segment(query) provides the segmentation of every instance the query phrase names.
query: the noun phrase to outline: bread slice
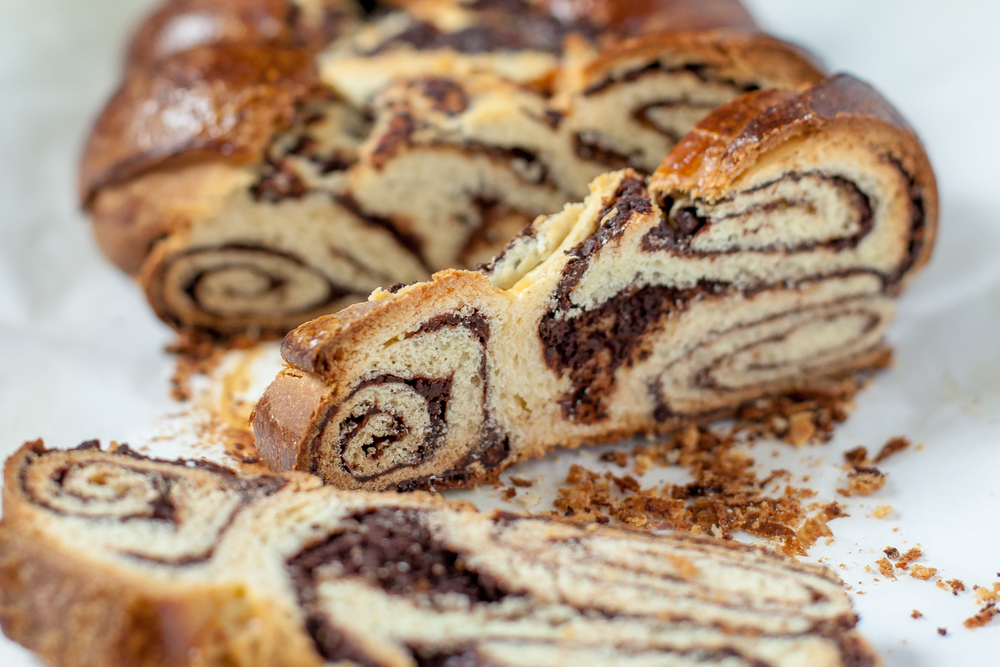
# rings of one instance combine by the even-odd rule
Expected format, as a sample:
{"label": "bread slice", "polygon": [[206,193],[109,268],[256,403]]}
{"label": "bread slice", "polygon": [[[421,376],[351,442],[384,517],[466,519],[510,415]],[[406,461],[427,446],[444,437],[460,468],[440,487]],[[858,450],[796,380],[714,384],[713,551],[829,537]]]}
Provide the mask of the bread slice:
{"label": "bread slice", "polygon": [[[808,85],[822,79],[821,68],[802,50],[754,31],[748,16],[736,0],[557,3],[523,0],[399,2],[364,13],[354,0],[291,3],[287,0],[171,0],[137,33],[123,83],[95,124],[81,167],[81,199],[93,215],[97,239],[108,257],[139,279],[154,310],[169,324],[228,333],[251,331],[276,334],[362,299],[376,287],[428,279],[436,269],[473,267],[495,255],[528,222],[585,196],[587,183],[602,172],[627,166],[651,172],[678,139],[711,109],[751,89]],[[209,16],[217,30],[183,31]]]}
{"label": "bread slice", "polygon": [[483,273],[451,270],[437,273],[431,281],[373,295],[370,301],[304,325],[287,336],[281,350],[287,364],[255,408],[254,428],[259,455],[273,470],[307,470],[340,487],[372,489],[461,486],[487,481],[512,464],[555,448],[607,442],[640,433],[658,433],[720,418],[761,397],[821,389],[834,378],[885,365],[889,353],[882,340],[893,316],[894,299],[931,253],[938,216],[934,175],[919,140],[896,112],[870,86],[842,74],[801,93],[771,90],[748,94],[714,112],[678,145],[649,181],[629,169],[596,178],[587,199],[527,227]]}
{"label": "bread slice", "polygon": [[421,494],[372,494],[337,491],[305,476],[242,476],[204,465],[146,459],[123,447],[109,454],[90,442],[75,450],[53,451],[38,442],[25,445],[6,465],[0,544],[0,620],[4,633],[56,667],[174,667],[189,666],[274,667],[349,664],[373,667],[425,667],[434,665],[658,667],[700,665],[755,666],[867,667],[881,663],[855,629],[856,619],[840,580],[829,570],[730,542],[564,523],[548,518],[476,511]]}

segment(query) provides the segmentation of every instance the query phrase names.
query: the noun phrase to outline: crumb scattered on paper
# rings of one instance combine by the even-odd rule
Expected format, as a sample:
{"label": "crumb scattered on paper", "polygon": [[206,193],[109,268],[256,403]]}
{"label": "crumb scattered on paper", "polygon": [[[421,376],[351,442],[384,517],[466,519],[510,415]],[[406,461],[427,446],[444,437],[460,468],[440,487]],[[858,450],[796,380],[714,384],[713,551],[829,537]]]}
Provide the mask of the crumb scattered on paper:
{"label": "crumb scattered on paper", "polygon": [[884,518],[889,515],[892,511],[892,505],[879,505],[873,511],[871,515],[873,518],[877,518],[879,519]]}
{"label": "crumb scattered on paper", "polygon": [[875,458],[873,463],[877,464],[897,453],[905,450],[910,447],[910,441],[904,437],[898,436],[891,439],[885,443]]}

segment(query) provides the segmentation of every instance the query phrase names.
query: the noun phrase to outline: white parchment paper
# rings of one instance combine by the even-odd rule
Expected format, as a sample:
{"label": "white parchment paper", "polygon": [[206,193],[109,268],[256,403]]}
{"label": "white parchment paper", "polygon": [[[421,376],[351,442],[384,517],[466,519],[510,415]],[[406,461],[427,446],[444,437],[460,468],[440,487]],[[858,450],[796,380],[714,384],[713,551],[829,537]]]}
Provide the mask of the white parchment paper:
{"label": "white parchment paper", "polygon": [[[749,452],[763,469],[787,467],[798,481],[805,474],[820,500],[842,500],[851,516],[831,522],[835,542],[814,547],[808,558],[833,566],[847,582],[865,633],[893,667],[1000,663],[1000,620],[973,632],[960,623],[978,610],[969,591],[956,595],[907,576],[886,582],[873,565],[887,545],[903,550],[918,545],[942,578],[989,586],[1000,579],[1000,206],[994,199],[1000,188],[1000,96],[996,32],[1000,25],[1000,4],[992,0],[845,0],[838,2],[747,0],[748,4],[768,30],[808,47],[836,71],[849,71],[875,84],[908,118],[924,139],[938,174],[942,198],[940,237],[933,261],[904,298],[891,335],[897,362],[856,399],[859,407],[830,444],[797,450],[787,445],[760,443]],[[189,446],[191,412],[169,399],[170,358],[161,351],[173,334],[152,315],[137,287],[101,258],[74,199],[76,160],[90,121],[117,81],[120,57],[129,28],[152,3],[148,0],[0,0],[0,456],[6,457],[25,440],[44,437],[50,446],[68,447],[93,437],[153,445],[155,452],[170,455],[212,452]],[[888,483],[871,498],[837,498],[835,488],[843,485],[842,452],[861,444],[875,450],[896,434],[922,444],[884,462]],[[515,468],[518,477],[534,478],[543,510],[573,461],[598,469],[598,451],[564,452]],[[0,667],[25,667],[39,664],[28,652],[0,637]],[[273,345],[256,357],[251,396],[279,365]],[[485,507],[503,504],[494,489],[459,493]],[[650,472],[643,485],[661,479],[683,480],[683,471]],[[892,505],[892,512],[881,520],[870,515],[877,505]]]}

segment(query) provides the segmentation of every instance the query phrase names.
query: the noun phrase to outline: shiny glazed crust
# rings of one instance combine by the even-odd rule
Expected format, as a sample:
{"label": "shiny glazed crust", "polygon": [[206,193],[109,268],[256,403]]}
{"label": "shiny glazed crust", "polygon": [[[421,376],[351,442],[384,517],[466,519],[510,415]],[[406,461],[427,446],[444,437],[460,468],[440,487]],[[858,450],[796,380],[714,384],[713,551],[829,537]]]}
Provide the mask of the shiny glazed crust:
{"label": "shiny glazed crust", "polygon": [[[80,196],[93,215],[98,242],[110,259],[139,279],[158,315],[176,328],[197,327],[230,334],[250,330],[280,334],[308,319],[360,300],[375,287],[422,279],[444,267],[471,268],[493,256],[526,222],[586,194],[586,183],[606,170],[630,166],[648,173],[704,113],[750,89],[810,85],[822,77],[821,68],[799,49],[752,31],[752,22],[738,2],[547,3],[522,0],[397,2],[407,13],[364,15],[354,2],[171,0],[136,32],[123,84],[95,124],[81,165]],[[441,90],[455,90],[466,106],[434,109]],[[514,31],[510,20],[528,12],[533,28]]]}
{"label": "shiny glazed crust", "polygon": [[711,114],[674,149],[648,183],[631,169],[603,175],[592,183],[590,197],[526,228],[483,272],[443,271],[428,282],[374,294],[369,302],[304,325],[287,336],[281,350],[288,364],[257,405],[254,426],[260,456],[272,469],[309,471],[340,487],[375,489],[470,485],[490,480],[511,464],[554,448],[612,441],[638,433],[664,432],[721,417],[760,397],[823,389],[831,379],[886,365],[889,353],[882,340],[893,316],[895,298],[930,254],[937,222],[937,192],[933,173],[916,135],[871,87],[841,74],[803,92],[772,90],[748,94]]}
{"label": "shiny glazed crust", "polygon": [[737,667],[807,664],[817,667],[875,667],[881,662],[855,629],[856,619],[840,580],[829,570],[730,542],[581,525],[505,513],[484,514],[421,494],[342,493],[301,475],[243,477],[211,466],[147,459],[125,448],[105,453],[93,442],[69,451],[48,450],[37,441],[26,445],[6,463],[0,540],[0,620],[4,633],[56,667],[170,667],[216,665],[263,667],[351,664],[373,667],[417,667],[454,662],[477,667],[528,667],[543,664],[619,667],[685,664],[694,655],[698,664]]}

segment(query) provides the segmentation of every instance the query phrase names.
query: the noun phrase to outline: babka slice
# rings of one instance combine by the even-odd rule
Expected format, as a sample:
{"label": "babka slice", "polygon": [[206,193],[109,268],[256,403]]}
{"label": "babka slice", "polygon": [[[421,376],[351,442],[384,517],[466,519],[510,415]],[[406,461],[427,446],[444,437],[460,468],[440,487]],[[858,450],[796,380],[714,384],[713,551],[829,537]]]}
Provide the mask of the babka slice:
{"label": "babka slice", "polygon": [[0,620],[4,633],[56,667],[168,667],[222,665],[237,667],[305,667],[343,663],[371,667],[426,667],[430,665],[676,667],[715,665],[722,667],[871,667],[881,662],[855,629],[856,619],[841,581],[829,570],[730,542],[581,525],[503,513],[484,514],[425,495],[373,494],[338,491],[302,476],[244,476],[195,464],[149,460],[124,449],[108,454],[92,444],[76,450],[52,452],[39,442],[26,445],[7,462],[0,539]]}
{"label": "babka slice", "polygon": [[589,198],[527,227],[483,273],[453,270],[437,273],[432,281],[373,294],[370,301],[304,325],[287,336],[281,350],[287,364],[256,407],[254,427],[259,455],[274,470],[306,470],[339,487],[374,489],[461,486],[488,480],[515,462],[557,447],[607,442],[640,433],[665,432],[722,417],[761,397],[821,389],[831,378],[885,365],[889,353],[882,340],[893,315],[893,300],[930,254],[938,216],[935,177],[918,138],[893,108],[868,85],[842,74],[803,92],[777,90],[753,92],[711,113],[673,150],[649,182],[631,169],[607,174],[593,181]]}
{"label": "babka slice", "polygon": [[95,124],[81,166],[81,199],[94,216],[95,232],[106,255],[139,280],[159,317],[178,328],[196,327],[222,333],[254,331],[280,335],[303,322],[361,300],[378,286],[428,279],[435,269],[472,267],[494,256],[527,222],[586,195],[586,185],[598,174],[627,165],[648,173],[695,122],[714,107],[750,89],[807,85],[822,79],[820,69],[802,50],[752,31],[748,15],[735,0],[701,3],[684,0],[556,2],[529,0],[430,0],[390,3],[357,3],[352,0],[239,0],[170,0],[136,34],[124,81]]}

